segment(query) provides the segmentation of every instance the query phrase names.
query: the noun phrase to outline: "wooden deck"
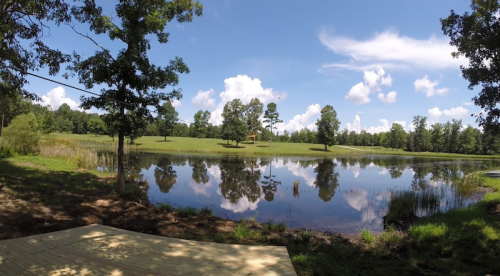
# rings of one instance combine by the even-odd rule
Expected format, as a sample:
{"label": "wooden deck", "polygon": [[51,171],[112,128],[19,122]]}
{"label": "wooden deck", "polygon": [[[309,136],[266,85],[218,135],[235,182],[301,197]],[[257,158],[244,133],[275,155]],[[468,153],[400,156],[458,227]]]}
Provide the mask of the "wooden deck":
{"label": "wooden deck", "polygon": [[0,275],[112,275],[116,276],[137,275],[250,275],[254,276],[267,275],[296,275],[290,260],[286,247],[270,246],[252,246],[221,244],[184,240],[144,234],[100,225],[91,225],[83,227],[21,238],[0,241]]}

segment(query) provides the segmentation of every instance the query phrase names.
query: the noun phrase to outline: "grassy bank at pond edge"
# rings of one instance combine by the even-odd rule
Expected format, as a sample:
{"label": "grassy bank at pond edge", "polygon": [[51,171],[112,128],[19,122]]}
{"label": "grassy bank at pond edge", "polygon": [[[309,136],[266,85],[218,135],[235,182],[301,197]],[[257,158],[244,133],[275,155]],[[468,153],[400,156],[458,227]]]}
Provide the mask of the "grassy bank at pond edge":
{"label": "grassy bank at pond edge", "polygon": [[473,275],[499,274],[500,267],[500,179],[488,179],[482,184],[496,191],[486,194],[485,199],[476,205],[421,219],[407,231],[401,232],[390,228],[382,233],[372,233],[364,228],[359,235],[348,235],[303,229],[290,229],[281,223],[259,223],[250,218],[236,222],[216,217],[207,209],[177,208],[170,206],[152,206],[145,202],[141,192],[144,187],[134,183],[127,183],[127,195],[124,199],[113,192],[114,177],[96,171],[79,169],[75,163],[63,158],[35,156],[18,156],[0,159],[0,239],[11,238],[71,228],[96,223],[144,233],[211,242],[274,245],[286,245],[298,275]]}
{"label": "grassy bank at pond edge", "polygon": [[[231,154],[254,155],[267,156],[271,155],[280,156],[348,156],[371,155],[395,155],[452,158],[464,158],[483,159],[500,158],[499,155],[492,156],[488,155],[475,155],[440,153],[426,152],[410,152],[385,148],[369,146],[365,147],[359,146],[344,146],[336,145],[328,148],[328,151],[324,152],[324,145],[319,144],[299,143],[287,143],[273,142],[273,147],[271,147],[269,142],[258,141],[254,144],[248,142],[241,142],[237,148],[236,143],[224,141],[220,139],[204,138],[203,139],[186,137],[167,137],[167,141],[164,141],[164,137],[154,136],[147,136],[136,139],[135,145],[126,145],[126,148],[145,151],[160,152],[178,152],[216,154]],[[101,136],[89,135],[67,134],[57,133],[53,135],[58,138],[74,140],[90,147],[101,147],[111,149],[115,149],[117,146],[116,137],[114,143],[109,136],[99,135]]]}

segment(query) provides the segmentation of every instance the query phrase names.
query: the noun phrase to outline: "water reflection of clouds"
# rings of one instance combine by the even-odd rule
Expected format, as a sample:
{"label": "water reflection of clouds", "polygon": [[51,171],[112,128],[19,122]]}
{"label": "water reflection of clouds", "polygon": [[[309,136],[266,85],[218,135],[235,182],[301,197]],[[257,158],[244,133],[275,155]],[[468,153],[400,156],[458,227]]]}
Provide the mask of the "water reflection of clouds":
{"label": "water reflection of clouds", "polygon": [[363,189],[356,188],[352,189],[348,192],[344,194],[344,196],[350,206],[358,211],[362,211],[360,210],[368,205],[368,198],[367,200],[368,191],[364,190],[364,189]]}
{"label": "water reflection of clouds", "polygon": [[382,224],[382,218],[381,214],[377,210],[381,200],[384,198],[383,193],[379,193],[375,198],[377,201],[370,202],[368,198],[369,192],[363,189],[358,188],[354,188],[344,193],[344,197],[349,205],[356,210],[361,212],[361,221],[365,223],[369,223]]}
{"label": "water reflection of clouds", "polygon": [[380,175],[384,175],[388,173],[390,171],[388,169],[384,167],[385,168],[381,168],[383,169],[379,172]]}
{"label": "water reflection of clouds", "polygon": [[298,162],[288,162],[285,165],[283,159],[278,159],[277,162],[274,162],[273,165],[276,168],[280,168],[285,167],[294,175],[298,177],[302,177],[305,181],[308,186],[314,187],[314,183],[316,179],[314,175],[311,172],[314,167],[313,165],[310,165],[305,168],[301,166]]}
{"label": "water reflection of clouds", "polygon": [[348,169],[352,168],[354,174],[354,178],[358,178],[360,174],[360,164],[358,163],[353,166],[348,166]]}
{"label": "water reflection of clouds", "polygon": [[208,173],[209,173],[215,178],[216,184],[221,183],[221,171],[219,167],[220,166],[215,165],[211,165],[213,166],[207,168]]}
{"label": "water reflection of clouds", "polygon": [[217,191],[218,194],[221,195],[221,203],[220,207],[224,209],[229,210],[235,213],[242,213],[248,210],[249,210],[253,211],[257,209],[258,205],[258,204],[263,197],[263,195],[254,202],[250,202],[246,196],[240,198],[237,203],[232,203],[227,199],[223,197],[220,188]]}
{"label": "water reflection of clouds", "polygon": [[197,183],[193,180],[191,179],[187,184],[194,192],[197,196],[199,194],[204,195],[208,198],[211,194],[209,190],[210,187],[212,187],[212,182],[210,181],[204,184],[205,183]]}

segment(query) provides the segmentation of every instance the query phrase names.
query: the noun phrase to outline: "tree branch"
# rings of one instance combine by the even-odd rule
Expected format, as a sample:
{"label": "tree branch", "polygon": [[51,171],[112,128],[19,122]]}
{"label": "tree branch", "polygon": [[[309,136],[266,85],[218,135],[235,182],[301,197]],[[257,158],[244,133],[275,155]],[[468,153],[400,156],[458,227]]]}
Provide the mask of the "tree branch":
{"label": "tree branch", "polygon": [[94,40],[94,39],[87,35],[81,33],[75,29],[73,25],[67,24],[65,25],[67,25],[76,33],[90,40],[97,46],[107,53],[110,58],[114,61],[116,61],[110,53],[110,51],[102,46]]}

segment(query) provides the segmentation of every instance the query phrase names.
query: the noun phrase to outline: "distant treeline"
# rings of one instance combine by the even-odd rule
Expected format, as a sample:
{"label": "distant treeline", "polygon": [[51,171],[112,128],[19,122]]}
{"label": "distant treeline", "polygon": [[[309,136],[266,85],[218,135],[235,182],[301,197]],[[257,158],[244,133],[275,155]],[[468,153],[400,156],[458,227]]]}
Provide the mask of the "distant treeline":
{"label": "distant treeline", "polygon": [[[407,132],[400,124],[394,123],[389,131],[372,134],[363,129],[359,132],[346,129],[341,130],[336,133],[337,144],[349,146],[375,146],[415,152],[436,152],[491,155],[500,153],[500,135],[487,131],[482,131],[469,125],[464,127],[461,120],[454,120],[443,123],[437,123],[429,126],[426,117],[415,116],[413,120],[413,131]],[[34,113],[37,119],[39,130],[45,134],[54,132],[80,134],[108,135],[114,138],[116,134],[112,127],[105,123],[104,116],[71,109],[68,104],[64,103],[56,110],[52,111],[49,107],[27,101],[19,97],[18,99],[5,98],[0,101],[0,115],[5,114],[4,127],[8,126],[12,119],[21,114]],[[168,136],[179,137],[190,137],[222,139],[222,127],[206,122],[202,137],[194,123],[189,124],[185,123],[175,122]],[[287,132],[289,131],[273,133],[273,140],[277,142],[302,143],[317,143],[317,132],[303,127],[300,131]],[[137,130],[134,139],[141,136],[166,136],[161,130],[163,123],[162,118],[153,118],[153,120],[146,122],[145,127]],[[272,138],[269,128],[259,127],[257,141],[267,141]],[[177,113],[174,118],[177,122]]]}

